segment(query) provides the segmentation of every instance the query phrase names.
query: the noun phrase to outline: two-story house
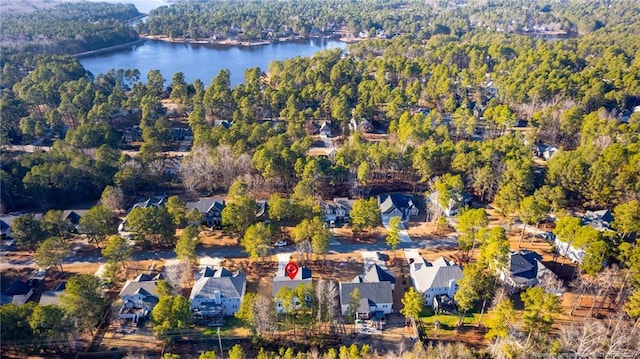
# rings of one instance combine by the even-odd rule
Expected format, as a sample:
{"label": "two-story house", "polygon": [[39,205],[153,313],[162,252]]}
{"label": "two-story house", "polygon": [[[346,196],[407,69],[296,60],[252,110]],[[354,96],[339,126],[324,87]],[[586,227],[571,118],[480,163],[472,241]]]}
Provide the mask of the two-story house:
{"label": "two-story house", "polygon": [[[167,196],[155,196],[147,199],[147,200],[140,202],[134,204],[128,213],[131,213],[134,209],[139,208],[146,208],[154,206],[157,207],[164,207],[167,200]],[[125,218],[118,227],[118,232],[130,232],[130,228],[127,227],[127,218]]]}
{"label": "two-story house", "polygon": [[419,210],[415,196],[407,194],[382,194],[377,197],[379,207],[381,214],[382,223],[388,223],[389,219],[395,216],[400,217],[403,222],[408,221],[412,217],[419,215]]}
{"label": "two-story house", "polygon": [[389,314],[393,312],[393,290],[396,280],[394,276],[376,264],[373,264],[365,274],[356,276],[351,282],[343,282],[339,283],[339,290],[341,309],[342,315],[347,315],[352,304],[353,298],[352,293],[357,287],[359,294],[359,299],[356,310],[356,319],[384,318],[384,315]]}
{"label": "two-story house", "polygon": [[[272,296],[275,298],[278,293],[282,287],[287,287],[291,289],[295,289],[298,285],[302,284],[306,286],[312,285],[312,271],[307,267],[303,266],[299,268],[299,269],[295,277],[291,278],[285,273],[284,267],[278,269],[275,276],[273,280]],[[280,302],[276,300],[275,302],[276,306],[276,310],[279,314],[284,312],[284,308]],[[300,302],[300,299],[296,298],[296,301]]]}
{"label": "two-story house", "polygon": [[527,250],[522,250],[518,252],[513,252],[509,254],[509,266],[499,274],[502,282],[509,288],[511,292],[518,292],[539,284],[546,276],[551,276],[555,277],[555,274],[548,269],[542,262],[542,257],[535,252]]}
{"label": "two-story house", "polygon": [[124,319],[132,319],[133,322],[137,322],[141,319],[147,317],[159,301],[159,297],[156,291],[158,281],[162,279],[162,275],[160,274],[153,276],[146,274],[141,274],[132,280],[127,280],[119,294],[119,296],[122,301],[122,306],[119,313],[119,318]]}
{"label": "two-story house", "polygon": [[451,261],[446,260],[444,257],[440,257],[431,263],[421,258],[410,260],[410,276],[416,291],[423,293],[425,300],[425,304],[429,305],[433,305],[434,296],[446,294],[449,298],[453,298],[458,289],[458,281],[463,278],[462,268]]}
{"label": "two-story house", "polygon": [[222,222],[221,213],[225,206],[225,202],[223,199],[211,198],[201,198],[197,201],[193,202],[186,202],[186,206],[187,210],[196,209],[200,211],[203,215],[203,221],[207,226],[217,228],[221,227]]}
{"label": "two-story house", "polygon": [[334,199],[331,201],[323,201],[320,203],[323,213],[323,220],[326,222],[343,223],[349,221],[349,217],[354,201],[349,199],[345,197],[339,197]]}
{"label": "two-story house", "polygon": [[204,318],[219,318],[225,316],[232,316],[239,310],[240,306],[246,292],[246,287],[247,283],[245,274],[238,271],[234,273],[224,268],[216,270],[210,267],[204,267],[196,275],[196,280],[191,292],[189,299],[194,316]]}

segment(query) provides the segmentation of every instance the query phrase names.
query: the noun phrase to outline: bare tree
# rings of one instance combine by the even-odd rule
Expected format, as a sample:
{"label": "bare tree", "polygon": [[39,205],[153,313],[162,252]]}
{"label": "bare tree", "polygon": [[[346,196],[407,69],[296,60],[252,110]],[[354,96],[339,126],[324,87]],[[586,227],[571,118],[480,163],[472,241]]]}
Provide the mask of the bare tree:
{"label": "bare tree", "polygon": [[570,353],[578,357],[600,357],[603,352],[602,342],[606,337],[606,327],[598,320],[589,319],[584,321],[581,325],[564,326],[561,330],[560,338],[564,353]]}
{"label": "bare tree", "polygon": [[341,315],[341,309],[339,303],[339,291],[338,284],[334,281],[328,281],[326,289],[326,297],[328,300],[328,304],[327,311],[329,316],[328,321],[333,322],[335,318],[339,318]]}
{"label": "bare tree", "polygon": [[276,318],[275,306],[272,299],[266,297],[262,295],[258,295],[255,306],[254,311],[255,320],[256,324],[256,330],[259,335],[263,335],[269,333],[273,333],[277,329]]}
{"label": "bare tree", "polygon": [[124,207],[124,193],[122,189],[118,187],[107,186],[103,192],[100,200],[101,204],[111,211],[115,213],[119,213]]}
{"label": "bare tree", "polygon": [[327,296],[327,289],[328,281],[324,279],[320,279],[316,284],[315,289],[316,296],[318,301],[318,310],[317,308],[318,316],[317,321],[322,323],[323,319],[323,307],[326,312],[328,303]]}
{"label": "bare tree", "polygon": [[193,272],[191,264],[188,261],[182,260],[176,264],[171,265],[164,267],[164,273],[165,279],[172,287],[175,295],[181,294],[183,288],[188,288],[193,280]]}
{"label": "bare tree", "polygon": [[310,241],[305,239],[297,243],[296,248],[298,252],[299,252],[301,256],[306,258],[306,260],[309,260],[309,254],[310,252],[311,254],[312,248]]}
{"label": "bare tree", "polygon": [[189,155],[182,160],[180,171],[180,175],[184,185],[187,190],[193,193],[196,193],[203,190],[210,190],[215,180],[214,175],[216,172],[216,167],[211,154],[210,148],[205,145],[194,147]]}

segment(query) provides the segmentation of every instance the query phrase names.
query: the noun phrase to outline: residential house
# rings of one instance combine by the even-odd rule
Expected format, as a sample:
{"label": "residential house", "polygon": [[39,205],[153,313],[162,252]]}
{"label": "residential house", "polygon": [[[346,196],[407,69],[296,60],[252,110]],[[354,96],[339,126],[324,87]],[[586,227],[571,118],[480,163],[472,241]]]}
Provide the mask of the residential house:
{"label": "residential house", "polygon": [[334,199],[331,201],[322,201],[320,205],[323,212],[323,220],[326,222],[349,222],[349,215],[353,205],[354,201],[349,199],[345,197],[339,197]]}
{"label": "residential house", "polygon": [[323,121],[318,131],[320,137],[324,138],[328,138],[333,137],[333,132],[330,125],[327,121]]}
{"label": "residential house", "polygon": [[569,243],[562,241],[556,236],[554,242],[555,249],[558,254],[563,256],[569,259],[575,263],[582,263],[583,260],[587,252],[583,249],[574,247],[571,243]]}
{"label": "residential house", "polygon": [[80,233],[82,233],[82,230],[80,228],[80,221],[82,217],[88,210],[65,210],[62,215],[62,219],[70,224],[75,232]]}
{"label": "residential house", "polygon": [[547,161],[553,157],[559,150],[556,146],[543,144],[537,144],[534,148],[534,154],[538,157],[543,159]]}
{"label": "residential house", "polygon": [[163,278],[160,274],[153,276],[146,274],[141,274],[133,280],[127,280],[119,294],[123,303],[119,313],[120,319],[132,319],[133,322],[137,322],[141,319],[147,317],[152,310],[159,301],[159,297],[156,290],[158,281]]}
{"label": "residential house", "polygon": [[[284,267],[279,268],[273,280],[273,284],[272,293],[274,299],[282,287],[287,287],[291,289],[295,289],[299,284],[308,285],[312,285],[312,273],[310,269],[302,265],[299,269],[296,275],[293,279],[288,276],[285,272]],[[281,313],[285,310],[280,302],[276,301],[276,311]]]}
{"label": "residential house", "polygon": [[339,291],[340,295],[341,311],[343,315],[347,315],[352,301],[352,292],[357,288],[360,294],[360,298],[355,315],[357,319],[384,318],[384,315],[389,314],[393,312],[393,288],[396,281],[395,277],[378,265],[374,264],[362,275],[358,275],[350,282],[339,283]]}
{"label": "residential house", "polygon": [[0,305],[3,305],[12,303],[20,306],[26,303],[33,294],[34,285],[29,282],[25,282],[21,280],[17,280],[10,285],[2,294],[0,297]]}
{"label": "residential house", "polygon": [[55,305],[60,306],[60,296],[63,294],[66,287],[66,282],[60,282],[53,290],[45,291],[41,294],[39,305],[43,306],[44,305]]}
{"label": "residential house", "polygon": [[383,223],[388,223],[389,219],[395,216],[400,217],[403,222],[409,220],[410,218],[419,214],[419,210],[415,196],[407,194],[382,194],[377,197],[379,207]]}
{"label": "residential house", "polygon": [[267,221],[268,214],[267,211],[267,201],[265,200],[259,200],[257,201],[256,201],[258,208],[256,212],[256,219],[263,222]]}
{"label": "residential house", "polygon": [[197,201],[193,202],[186,202],[186,206],[187,210],[196,209],[200,211],[203,215],[204,222],[207,226],[217,228],[221,228],[222,221],[221,218],[221,213],[225,206],[225,200],[216,198],[208,198],[201,198]]}
{"label": "residential house", "polygon": [[375,129],[373,125],[370,120],[364,119],[360,119],[358,120],[354,118],[352,118],[349,123],[348,127],[351,132],[357,132],[359,131],[365,133],[371,133],[375,131]]}
{"label": "residential house", "polygon": [[431,263],[423,259],[414,260],[410,258],[410,274],[414,287],[418,292],[423,293],[425,300],[425,304],[429,305],[433,305],[434,298],[438,295],[446,294],[449,298],[453,298],[458,289],[458,281],[463,278],[462,268],[451,261],[446,260],[444,257],[440,257]]}
{"label": "residential house", "polygon": [[519,292],[536,285],[547,279],[546,276],[550,276],[555,277],[555,274],[548,269],[542,262],[542,257],[535,252],[528,250],[522,250],[518,252],[513,252],[509,254],[509,266],[503,272],[499,273],[501,281],[513,292]]}
{"label": "residential house", "polygon": [[433,210],[443,214],[448,217],[454,216],[459,213],[460,209],[470,205],[472,200],[471,195],[464,191],[454,193],[450,199],[446,208],[441,207],[443,206],[438,202],[439,196],[438,191],[432,191],[429,196],[429,200],[432,205]]}
{"label": "residential house", "polygon": [[239,310],[242,300],[246,292],[246,287],[247,283],[245,274],[238,272],[234,273],[228,270],[223,268],[216,270],[210,267],[203,267],[196,276],[197,278],[191,292],[189,299],[195,317],[204,318],[220,318],[224,316],[232,316]]}
{"label": "residential house", "polygon": [[13,224],[13,221],[19,216],[1,214],[3,215],[0,215],[0,234],[2,237],[2,239],[9,238],[11,238],[11,228]]}
{"label": "residential house", "polygon": [[[140,202],[134,204],[129,212],[130,213],[137,208],[146,208],[154,206],[155,207],[164,207],[167,200],[167,196],[155,196],[147,199],[147,200]],[[126,224],[127,220],[126,216],[122,223],[118,227],[118,232],[130,232],[130,230]]]}
{"label": "residential house", "polygon": [[582,225],[588,225],[592,227],[601,232],[603,232],[609,229],[614,220],[613,216],[610,210],[606,209],[594,211],[587,211],[581,219]]}

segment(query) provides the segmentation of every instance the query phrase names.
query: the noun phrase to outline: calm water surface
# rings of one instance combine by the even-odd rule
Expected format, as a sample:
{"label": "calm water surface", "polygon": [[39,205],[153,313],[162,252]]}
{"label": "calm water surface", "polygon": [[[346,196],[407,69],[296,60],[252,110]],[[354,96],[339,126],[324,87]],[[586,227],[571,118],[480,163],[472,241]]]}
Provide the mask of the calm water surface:
{"label": "calm water surface", "polygon": [[[231,85],[235,86],[244,82],[244,73],[247,68],[258,67],[264,72],[268,71],[268,64],[272,61],[279,61],[299,56],[306,57],[322,50],[337,48],[346,49],[346,44],[335,40],[317,39],[307,40],[246,47],[172,43],[148,40],[141,44],[111,52],[81,57],[78,59],[84,67],[95,75],[107,72],[111,69],[139,69],[143,81],[147,74],[150,70],[160,70],[167,81],[166,85],[170,84],[173,74],[180,71],[184,73],[186,82],[192,83],[196,79],[200,79],[207,86],[213,77],[222,69],[228,69],[231,73]],[[161,0],[90,0],[88,1],[119,3],[133,3],[140,12],[146,13],[155,8],[172,4]]]}
{"label": "calm water surface", "polygon": [[84,67],[95,75],[107,72],[111,69],[139,69],[143,81],[150,70],[160,70],[169,84],[174,73],[182,71],[188,83],[192,83],[195,79],[200,79],[207,86],[213,77],[222,69],[228,69],[231,74],[232,87],[244,82],[244,73],[247,68],[259,67],[264,72],[268,71],[268,64],[272,61],[289,59],[297,56],[308,57],[321,50],[337,48],[346,49],[346,44],[339,41],[315,38],[306,40],[245,47],[230,46],[168,43],[170,42],[148,40],[141,44],[124,49],[82,57],[78,59]]}

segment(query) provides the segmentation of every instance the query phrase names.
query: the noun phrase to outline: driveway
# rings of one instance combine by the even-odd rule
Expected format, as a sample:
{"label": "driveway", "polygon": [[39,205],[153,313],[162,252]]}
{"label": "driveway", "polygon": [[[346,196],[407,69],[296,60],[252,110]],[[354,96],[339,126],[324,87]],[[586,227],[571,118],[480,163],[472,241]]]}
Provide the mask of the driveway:
{"label": "driveway", "polygon": [[385,261],[379,260],[377,255],[378,251],[359,251],[363,258],[364,270],[365,274],[374,264],[376,264],[381,267],[381,268],[386,269],[386,265]]}
{"label": "driveway", "polygon": [[[408,243],[412,242],[412,240],[408,234],[405,224],[401,222],[400,225],[400,229],[399,233],[400,237],[400,242],[403,243]],[[387,220],[383,220],[382,223],[384,227],[388,230],[389,228],[389,224]]]}

